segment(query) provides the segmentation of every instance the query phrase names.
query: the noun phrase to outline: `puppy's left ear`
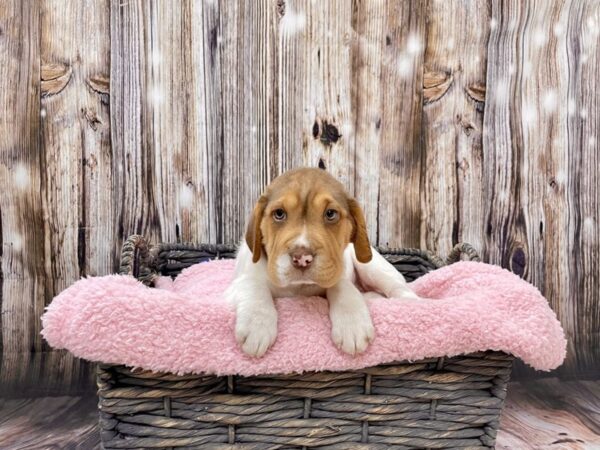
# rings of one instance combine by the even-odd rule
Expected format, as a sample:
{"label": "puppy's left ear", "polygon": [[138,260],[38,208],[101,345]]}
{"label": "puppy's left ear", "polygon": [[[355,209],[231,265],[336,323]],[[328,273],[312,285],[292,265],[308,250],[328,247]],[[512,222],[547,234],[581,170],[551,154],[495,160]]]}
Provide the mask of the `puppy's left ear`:
{"label": "puppy's left ear", "polygon": [[351,237],[351,241],[354,245],[355,252],[357,260],[362,263],[370,262],[372,258],[372,252],[368,237],[364,215],[362,210],[357,201],[350,197],[348,200],[349,211],[354,223],[353,230]]}
{"label": "puppy's left ear", "polygon": [[265,208],[268,202],[267,196],[262,195],[257,202],[251,215],[247,227],[245,237],[246,242],[253,254],[253,262],[255,263],[259,261],[262,253],[262,233],[260,228]]}

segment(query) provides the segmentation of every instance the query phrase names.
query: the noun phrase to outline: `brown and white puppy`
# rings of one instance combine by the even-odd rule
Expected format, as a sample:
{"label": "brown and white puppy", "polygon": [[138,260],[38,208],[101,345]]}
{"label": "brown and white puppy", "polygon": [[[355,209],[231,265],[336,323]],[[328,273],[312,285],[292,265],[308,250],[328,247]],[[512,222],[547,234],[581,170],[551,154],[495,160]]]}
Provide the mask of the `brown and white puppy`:
{"label": "brown and white puppy", "polygon": [[363,353],[374,336],[374,330],[365,300],[368,293],[362,294],[358,287],[391,297],[418,298],[407,286],[401,274],[370,246],[363,213],[356,200],[347,195],[341,183],[323,170],[306,168],[288,172],[275,179],[258,200],[248,224],[245,239],[241,244],[237,257],[235,277],[226,294],[236,307],[236,337],[244,352],[252,356],[262,356],[275,341],[277,334],[277,313],[272,298],[296,296],[326,296],[329,302],[333,342],[344,351],[350,354]]}

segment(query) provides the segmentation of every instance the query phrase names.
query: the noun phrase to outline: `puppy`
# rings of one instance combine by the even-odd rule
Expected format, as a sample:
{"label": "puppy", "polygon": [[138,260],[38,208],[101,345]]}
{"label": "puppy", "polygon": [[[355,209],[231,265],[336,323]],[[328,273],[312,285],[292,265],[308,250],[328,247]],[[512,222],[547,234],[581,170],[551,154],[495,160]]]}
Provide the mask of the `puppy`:
{"label": "puppy", "polygon": [[374,330],[364,296],[372,296],[372,291],[390,297],[417,298],[398,271],[370,246],[363,213],[357,202],[346,193],[341,183],[323,170],[304,168],[285,173],[274,180],[258,200],[247,226],[247,231],[238,251],[234,280],[225,294],[236,307],[236,339],[245,353],[256,358],[262,356],[277,338],[277,313],[272,299],[282,297],[305,296],[324,296],[328,299],[333,341],[344,352],[354,355],[365,350],[374,336]]}

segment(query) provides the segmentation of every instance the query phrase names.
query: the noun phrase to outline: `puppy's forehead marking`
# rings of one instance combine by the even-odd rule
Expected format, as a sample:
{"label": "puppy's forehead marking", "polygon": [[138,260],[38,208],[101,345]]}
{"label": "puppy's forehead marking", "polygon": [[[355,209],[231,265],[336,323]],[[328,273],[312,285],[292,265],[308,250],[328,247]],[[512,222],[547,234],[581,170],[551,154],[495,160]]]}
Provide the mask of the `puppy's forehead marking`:
{"label": "puppy's forehead marking", "polygon": [[308,248],[310,247],[310,243],[308,239],[308,234],[307,227],[305,224],[302,228],[301,234],[293,241],[293,245],[299,247],[304,247]]}

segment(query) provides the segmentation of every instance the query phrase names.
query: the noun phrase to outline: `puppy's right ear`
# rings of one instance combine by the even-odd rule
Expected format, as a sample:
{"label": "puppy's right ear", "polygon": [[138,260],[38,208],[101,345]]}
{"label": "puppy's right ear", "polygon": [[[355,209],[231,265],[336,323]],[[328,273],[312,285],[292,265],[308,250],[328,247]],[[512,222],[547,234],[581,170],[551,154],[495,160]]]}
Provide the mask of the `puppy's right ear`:
{"label": "puppy's right ear", "polygon": [[266,196],[262,195],[257,202],[251,215],[247,227],[245,237],[246,242],[253,254],[253,263],[259,262],[262,252],[262,234],[260,228],[265,208],[268,201]]}

